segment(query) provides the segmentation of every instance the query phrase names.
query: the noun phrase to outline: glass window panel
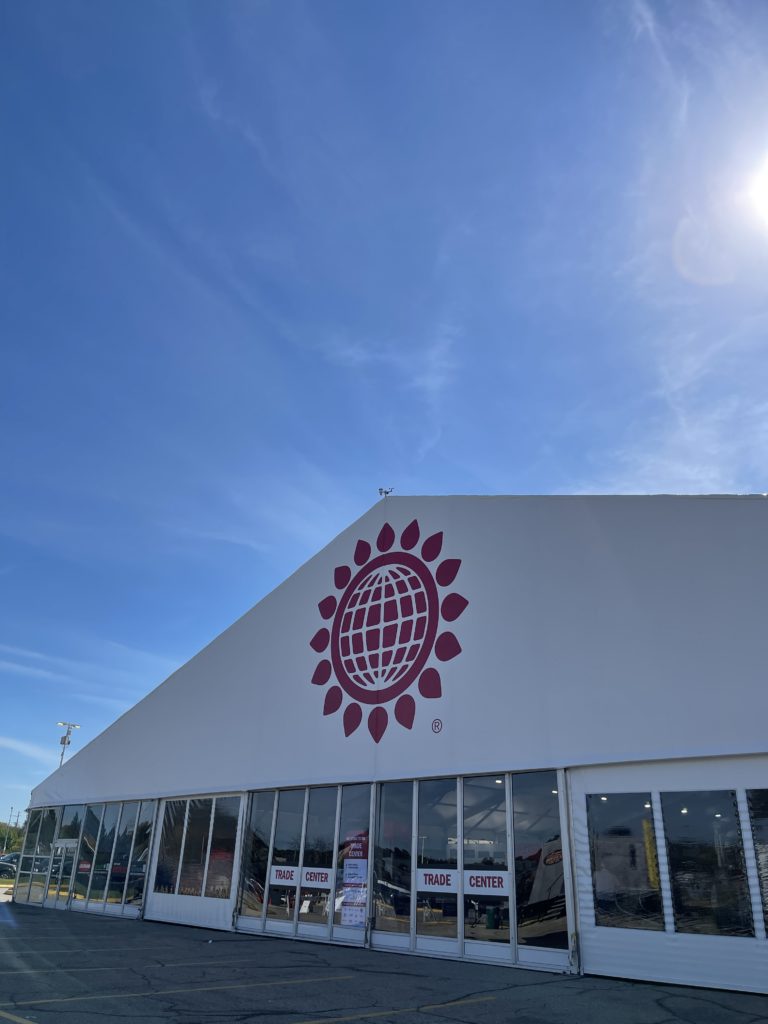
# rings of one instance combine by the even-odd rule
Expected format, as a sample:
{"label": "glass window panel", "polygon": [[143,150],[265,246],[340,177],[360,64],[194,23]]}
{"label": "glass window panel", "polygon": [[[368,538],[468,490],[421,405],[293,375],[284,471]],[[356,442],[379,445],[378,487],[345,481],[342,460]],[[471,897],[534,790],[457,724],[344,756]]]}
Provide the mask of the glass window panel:
{"label": "glass window panel", "polygon": [[268,918],[275,920],[290,921],[293,919],[295,905],[296,891],[295,887],[270,886],[266,913]]}
{"label": "glass window panel", "polygon": [[[439,868],[458,869],[457,820],[457,793],[456,778],[421,781],[418,786],[417,863],[418,868]],[[453,893],[429,892],[417,892],[416,920],[418,934],[455,938],[457,934],[457,895]]]}
{"label": "glass window panel", "polygon": [[334,924],[349,927],[365,928],[367,913],[368,854],[371,788],[369,784],[359,785],[346,785],[342,787],[334,911]]}
{"label": "glass window panel", "polygon": [[61,872],[64,859],[64,851],[60,846],[55,846],[51,861],[51,869],[49,874],[46,899],[54,899],[57,897]]}
{"label": "glass window panel", "polygon": [[[489,871],[508,871],[506,796],[503,774],[493,776],[465,778],[463,785],[463,869],[478,874]],[[508,942],[510,937],[509,908],[509,896],[490,892],[472,892],[464,896],[465,938],[470,940]]]}
{"label": "glass window panel", "polygon": [[45,891],[47,876],[47,872],[34,872],[31,876],[31,881],[27,903],[38,904],[42,903]]}
{"label": "glass window panel", "polygon": [[213,802],[211,798],[197,798],[189,801],[186,830],[182,858],[182,863],[177,894],[189,896],[202,896],[202,890],[210,832],[211,816]]}
{"label": "glass window panel", "polygon": [[561,831],[557,790],[557,773],[552,771],[517,774],[513,777],[513,817],[515,864],[515,879],[518,944],[549,948],[567,949],[568,945]]}
{"label": "glass window panel", "polygon": [[68,896],[72,880],[73,870],[76,863],[76,855],[77,851],[75,847],[69,847],[64,851],[58,891],[58,898],[62,899]]}
{"label": "glass window panel", "polygon": [[747,794],[758,873],[762,898],[765,921],[768,927],[768,789],[748,790]]}
{"label": "glass window panel", "polygon": [[19,872],[16,882],[14,892],[14,901],[20,903],[26,903],[28,899],[29,887],[31,877],[29,872]]}
{"label": "glass window panel", "polygon": [[664,922],[651,794],[619,793],[587,795],[588,827],[596,924],[600,926],[652,930],[664,930]]}
{"label": "glass window panel", "polygon": [[183,800],[171,800],[166,802],[163,819],[157,865],[155,873],[154,891],[160,893],[175,893],[179,866],[187,801]]}
{"label": "glass window panel", "polygon": [[438,779],[419,782],[417,848],[418,868],[457,868],[457,803],[455,779]]}
{"label": "glass window panel", "polygon": [[[303,868],[331,869],[333,865],[335,827],[338,792],[337,787],[317,787],[309,790],[307,819],[303,858]],[[333,886],[329,885],[325,887],[308,887],[301,890],[299,902],[299,920],[303,923],[328,925]]]}
{"label": "glass window panel", "polygon": [[109,870],[115,838],[115,834],[121,805],[114,803],[106,805],[98,840],[91,880],[89,899],[98,902],[103,902],[109,876]]}
{"label": "glass window panel", "polygon": [[[298,867],[304,814],[305,789],[279,791],[272,862],[272,866],[293,866]],[[268,918],[283,920],[292,916],[295,905],[296,889],[282,886],[271,886],[267,903],[266,914]]]}
{"label": "glass window panel", "polygon": [[264,897],[266,886],[267,868],[275,801],[275,791],[252,792],[243,853],[242,889],[240,913],[247,916],[262,916]]}
{"label": "glass window panel", "polygon": [[332,897],[330,888],[302,888],[300,892],[299,905],[299,923],[304,923],[327,926],[331,909]]}
{"label": "glass window panel", "polygon": [[687,933],[749,936],[754,935],[750,897],[746,874],[740,826],[735,793],[731,791],[697,791],[661,793],[663,819],[672,887],[672,897],[676,931]]}
{"label": "glass window panel", "polygon": [[301,789],[281,791],[278,795],[278,807],[274,841],[273,864],[291,866],[298,866],[304,813],[305,791]]}
{"label": "glass window panel", "polygon": [[52,844],[56,829],[58,814],[58,808],[49,808],[44,810],[41,817],[40,828],[36,849],[36,854],[40,857],[50,857],[52,850]]}
{"label": "glass window panel", "polygon": [[206,879],[205,897],[229,899],[230,894],[237,833],[237,827],[240,808],[240,796],[218,797],[215,802],[213,827]]}
{"label": "glass window panel", "polygon": [[114,849],[106,896],[106,902],[111,903],[122,903],[124,889],[128,872],[129,858],[135,830],[136,818],[139,806],[137,802],[123,804],[115,840]]}
{"label": "glass window panel", "polygon": [[380,785],[379,793],[379,808],[374,858],[373,885],[373,903],[374,927],[380,931],[406,933],[410,932],[411,886],[411,866],[413,783],[409,782],[393,782]]}
{"label": "glass window panel", "polygon": [[36,848],[41,818],[43,810],[37,809],[31,812],[29,817],[23,850],[24,854],[33,854]]}
{"label": "glass window panel", "polygon": [[69,805],[64,808],[58,834],[58,838],[63,839],[78,839],[80,835],[80,829],[82,824],[84,807],[81,805]]}
{"label": "glass window panel", "polygon": [[141,906],[143,899],[148,860],[150,852],[152,829],[156,806],[155,801],[143,801],[140,806],[136,826],[133,847],[131,854],[125,893],[125,905]]}
{"label": "glass window panel", "polygon": [[78,900],[87,898],[91,872],[100,823],[104,808],[103,804],[90,805],[86,808],[81,838],[79,847],[72,892],[72,898]]}
{"label": "glass window panel", "polygon": [[337,787],[310,788],[303,862],[303,866],[329,868],[333,867],[333,848],[336,819]]}

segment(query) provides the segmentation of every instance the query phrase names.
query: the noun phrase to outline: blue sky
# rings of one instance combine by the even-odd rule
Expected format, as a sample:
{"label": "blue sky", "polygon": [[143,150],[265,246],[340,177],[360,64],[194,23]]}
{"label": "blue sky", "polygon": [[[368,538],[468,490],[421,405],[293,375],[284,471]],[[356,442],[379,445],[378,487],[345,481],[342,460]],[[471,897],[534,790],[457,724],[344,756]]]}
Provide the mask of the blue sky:
{"label": "blue sky", "polygon": [[292,0],[204,3],[30,1],[4,5],[0,52],[2,134],[0,456],[0,819],[57,763],[58,719],[80,722],[75,748],[95,735],[377,500],[380,485],[405,493],[707,492],[768,490],[768,227],[746,195],[768,152],[768,6],[756,3],[559,2]]}

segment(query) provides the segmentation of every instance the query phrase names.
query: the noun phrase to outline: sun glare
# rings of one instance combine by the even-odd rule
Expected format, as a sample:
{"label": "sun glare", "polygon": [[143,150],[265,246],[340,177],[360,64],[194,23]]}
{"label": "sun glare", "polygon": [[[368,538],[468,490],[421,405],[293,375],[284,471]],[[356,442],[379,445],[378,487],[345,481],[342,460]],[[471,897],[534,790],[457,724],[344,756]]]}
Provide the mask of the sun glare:
{"label": "sun glare", "polygon": [[766,160],[761,168],[754,177],[750,185],[748,194],[753,208],[765,225],[768,226],[768,160]]}

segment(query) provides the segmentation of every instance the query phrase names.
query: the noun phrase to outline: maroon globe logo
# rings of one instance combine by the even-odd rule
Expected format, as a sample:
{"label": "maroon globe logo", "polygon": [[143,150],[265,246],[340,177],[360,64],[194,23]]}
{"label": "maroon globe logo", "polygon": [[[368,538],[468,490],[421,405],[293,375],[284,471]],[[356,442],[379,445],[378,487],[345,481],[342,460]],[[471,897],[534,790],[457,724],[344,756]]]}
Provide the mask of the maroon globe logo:
{"label": "maroon globe logo", "polygon": [[335,593],[325,597],[318,606],[322,618],[331,624],[319,629],[309,644],[315,652],[328,655],[319,662],[311,680],[314,685],[324,686],[333,678],[335,682],[325,694],[323,715],[335,714],[345,704],[342,718],[345,735],[349,736],[360,726],[366,710],[368,730],[378,744],[389,724],[389,712],[384,705],[394,702],[394,719],[407,730],[413,728],[417,701],[409,690],[415,682],[418,693],[429,700],[442,696],[442,680],[436,668],[427,665],[432,657],[444,663],[462,652],[454,632],[441,629],[441,622],[455,622],[469,603],[457,592],[443,593],[455,580],[461,564],[459,559],[443,559],[432,569],[442,552],[443,533],[427,536],[416,553],[422,535],[416,519],[402,533],[397,547],[395,530],[385,522],[376,539],[376,554],[368,542],[359,539],[353,555],[354,566],[342,565],[334,570]]}

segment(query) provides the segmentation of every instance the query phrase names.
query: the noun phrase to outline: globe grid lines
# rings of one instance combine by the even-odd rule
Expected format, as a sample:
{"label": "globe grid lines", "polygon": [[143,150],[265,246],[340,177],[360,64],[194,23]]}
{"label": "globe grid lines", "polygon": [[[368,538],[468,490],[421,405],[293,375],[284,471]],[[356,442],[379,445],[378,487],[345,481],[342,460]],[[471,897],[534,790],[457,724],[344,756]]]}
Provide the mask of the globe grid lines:
{"label": "globe grid lines", "polygon": [[399,548],[395,547],[396,534],[388,522],[383,525],[376,540],[377,555],[366,540],[358,540],[354,553],[355,574],[349,565],[336,566],[333,583],[341,596],[329,595],[318,603],[319,614],[332,625],[318,630],[309,644],[316,653],[324,653],[330,645],[330,657],[319,662],[310,682],[323,687],[335,676],[335,682],[326,693],[322,712],[326,717],[340,710],[346,697],[350,699],[342,713],[345,736],[350,736],[363,721],[363,707],[373,705],[368,713],[367,728],[377,744],[389,725],[389,713],[383,705],[395,701],[394,718],[404,729],[412,729],[417,705],[409,689],[418,678],[418,694],[426,700],[442,696],[442,683],[436,667],[425,667],[431,656],[446,662],[461,653],[461,646],[452,631],[438,632],[441,619],[450,623],[460,616],[469,602],[461,595],[452,591],[441,598],[439,591],[451,585],[461,565],[460,559],[443,559],[434,570],[430,564],[440,557],[443,533],[435,533],[424,540],[418,555],[414,551],[422,534],[416,519],[401,532]]}

